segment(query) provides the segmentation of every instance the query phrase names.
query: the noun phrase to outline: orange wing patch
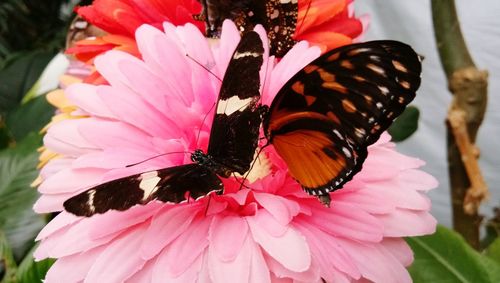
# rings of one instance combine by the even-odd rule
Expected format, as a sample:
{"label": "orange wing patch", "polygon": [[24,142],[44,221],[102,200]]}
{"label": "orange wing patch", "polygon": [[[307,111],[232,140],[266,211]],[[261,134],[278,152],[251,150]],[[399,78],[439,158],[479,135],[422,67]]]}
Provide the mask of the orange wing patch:
{"label": "orange wing patch", "polygon": [[278,111],[274,111],[271,115],[271,117],[268,129],[269,133],[278,129],[284,125],[300,119],[314,119],[320,121],[327,121],[331,122],[331,121],[335,122],[339,121],[337,116],[334,118],[330,115],[326,116],[320,113],[307,111],[295,112],[291,112],[283,110]]}
{"label": "orange wing patch", "polygon": [[304,187],[309,188],[316,188],[327,185],[338,176],[346,167],[346,159],[343,154],[336,152],[332,142],[326,134],[321,132],[310,130],[298,130],[286,134],[274,136],[273,144],[277,152],[284,160],[287,164],[291,175]]}

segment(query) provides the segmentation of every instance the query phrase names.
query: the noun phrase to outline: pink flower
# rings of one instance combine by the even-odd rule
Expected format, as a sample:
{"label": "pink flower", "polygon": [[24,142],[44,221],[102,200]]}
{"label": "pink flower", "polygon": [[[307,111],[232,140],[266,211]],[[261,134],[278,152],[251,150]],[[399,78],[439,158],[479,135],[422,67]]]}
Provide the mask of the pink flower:
{"label": "pink flower", "polygon": [[[49,271],[45,282],[320,282],[352,282],[367,280],[378,282],[411,282],[405,267],[412,263],[412,252],[402,237],[428,234],[434,232],[436,221],[429,213],[430,203],[424,192],[436,186],[434,178],[418,169],[424,162],[397,153],[385,134],[378,142],[369,148],[369,156],[362,171],[341,190],[332,193],[332,208],[323,207],[314,197],[308,196],[288,174],[286,167],[271,147],[267,147],[260,161],[252,173],[250,187],[239,190],[240,184],[234,179],[225,179],[224,195],[207,197],[191,203],[169,204],[154,202],[122,212],[113,211],[88,218],[80,218],[63,211],[42,230],[37,239],[41,242],[35,254],[36,259],[53,258],[58,259]],[[175,27],[167,22],[164,33],[146,24],[137,30],[136,38],[143,60],[121,51],[111,51],[95,60],[96,68],[111,85],[72,84],[67,90],[68,97],[79,109],[73,114],[88,116],[81,119],[65,120],[50,127],[44,140],[45,146],[64,157],[51,160],[42,170],[43,183],[39,187],[41,196],[34,208],[41,213],[60,211],[65,200],[89,187],[105,181],[147,170],[189,163],[189,154],[169,154],[129,168],[125,166],[161,153],[206,149],[211,119],[205,120],[217,97],[221,82],[197,63],[204,65],[221,79],[239,39],[239,34],[233,23],[225,22],[220,42],[210,45],[194,25]],[[295,73],[319,55],[320,50],[301,41],[276,65],[273,57],[265,58],[261,74],[263,102],[269,103],[282,85]],[[267,41],[264,31],[257,27],[265,46]]]}

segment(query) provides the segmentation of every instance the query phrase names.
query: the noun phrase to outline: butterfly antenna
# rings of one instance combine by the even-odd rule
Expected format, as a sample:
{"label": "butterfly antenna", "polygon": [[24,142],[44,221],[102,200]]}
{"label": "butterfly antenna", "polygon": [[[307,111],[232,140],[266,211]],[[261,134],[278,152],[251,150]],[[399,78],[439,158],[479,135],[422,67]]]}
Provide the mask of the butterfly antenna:
{"label": "butterfly antenna", "polygon": [[221,82],[222,82],[222,79],[220,78],[207,67],[192,57],[188,54],[186,52],[186,57],[187,57],[197,64],[198,65],[204,69],[210,74],[215,77],[215,78]]}
{"label": "butterfly antenna", "polygon": [[201,130],[208,116],[212,111],[214,108],[216,104],[217,103],[213,103],[213,104],[209,110],[205,115],[201,124],[199,128],[196,140],[196,146],[198,146],[199,138],[200,138]]}
{"label": "butterfly antenna", "polygon": [[126,168],[134,166],[148,161],[165,155],[174,154],[189,154],[192,152],[183,151],[179,151],[181,152],[170,152],[157,155],[151,157],[141,161],[131,164],[129,164],[125,166]]}
{"label": "butterfly antenna", "polygon": [[242,181],[240,181],[237,175],[233,172],[232,174],[236,181],[237,182],[240,184],[239,190],[240,190],[244,187],[248,189],[252,189],[250,187],[244,184],[245,179]]}
{"label": "butterfly antenna", "polygon": [[[220,78],[207,67],[192,57],[188,54],[186,54],[186,57],[190,59],[213,76],[222,83],[222,79]],[[209,110],[205,115],[199,129],[196,140],[196,145],[198,145],[199,139],[201,132],[201,130],[208,116],[216,105],[216,103],[214,103]]]}
{"label": "butterfly antenna", "polygon": [[305,20],[310,10],[312,3],[313,0],[310,0],[308,3],[306,11],[304,16],[301,20],[301,22],[297,25],[296,26],[295,33],[296,33],[301,30],[300,29],[304,23]]}
{"label": "butterfly antenna", "polygon": [[266,63],[264,75],[264,80],[262,84],[262,91],[259,99],[262,100],[263,95],[262,95],[264,92],[267,80],[268,75],[267,77],[269,63],[270,59],[269,61],[269,57],[268,55],[268,60],[266,60]]}

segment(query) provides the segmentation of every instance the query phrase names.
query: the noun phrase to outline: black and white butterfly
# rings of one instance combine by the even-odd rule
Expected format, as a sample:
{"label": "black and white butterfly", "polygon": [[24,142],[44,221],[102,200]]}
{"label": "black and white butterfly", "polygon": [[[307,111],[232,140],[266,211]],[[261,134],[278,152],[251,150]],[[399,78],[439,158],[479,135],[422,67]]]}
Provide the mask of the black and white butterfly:
{"label": "black and white butterfly", "polygon": [[63,204],[66,210],[77,215],[88,216],[110,210],[125,210],[136,204],[144,204],[153,200],[178,203],[189,197],[198,198],[223,189],[220,177],[226,178],[235,172],[243,174],[249,170],[257,147],[261,122],[268,145],[272,145],[288,166],[290,174],[308,194],[315,195],[327,206],[330,202],[329,193],[340,188],[360,171],[367,154],[367,147],[375,142],[414,97],[420,83],[421,64],[419,57],[410,46],[396,41],[375,41],[345,46],[329,51],[309,64],[291,78],[280,90],[269,107],[260,105],[260,86],[259,71],[263,63],[263,43],[257,33],[252,31],[244,34],[234,53],[224,77],[211,130],[207,154],[199,150],[192,154],[193,163],[144,173],[115,180],[92,188],[68,200]]}
{"label": "black and white butterfly", "polygon": [[262,41],[256,32],[248,32],[240,41],[227,68],[222,84],[217,103],[209,140],[208,149],[206,154],[201,150],[197,150],[190,156],[194,163],[151,171],[122,178],[98,185],[71,198],[64,202],[64,210],[79,216],[90,216],[110,210],[125,210],[137,204],[145,204],[153,200],[178,203],[189,198],[197,199],[206,195],[213,191],[223,191],[223,185],[219,177],[227,178],[234,172],[242,174],[248,171],[253,160],[258,139],[261,120],[261,115],[258,103],[260,98],[260,83],[259,72],[263,62],[263,54],[264,50]]}

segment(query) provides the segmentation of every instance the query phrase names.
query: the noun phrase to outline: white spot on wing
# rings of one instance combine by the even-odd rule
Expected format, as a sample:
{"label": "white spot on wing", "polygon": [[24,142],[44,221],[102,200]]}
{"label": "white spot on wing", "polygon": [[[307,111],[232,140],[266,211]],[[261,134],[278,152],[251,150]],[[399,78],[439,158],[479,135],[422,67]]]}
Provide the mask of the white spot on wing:
{"label": "white spot on wing", "polygon": [[350,150],[345,147],[342,148],[342,149],[344,153],[347,158],[351,158],[352,156]]}
{"label": "white spot on wing", "polygon": [[381,94],[387,95],[389,93],[389,89],[387,87],[383,86],[378,86],[379,90],[383,93]]}
{"label": "white spot on wing", "polygon": [[92,190],[88,192],[88,198],[87,205],[90,211],[93,212],[95,211],[95,208],[93,202],[94,202],[94,198],[96,191],[94,190]]}
{"label": "white spot on wing", "polygon": [[155,192],[157,188],[157,184],[159,183],[161,179],[158,175],[157,171],[149,171],[151,172],[146,172],[140,175],[141,183],[140,181],[139,188],[144,191],[143,198],[143,200],[147,199],[149,196]]}
{"label": "white spot on wing", "polygon": [[262,55],[261,53],[252,52],[246,51],[248,52],[235,52],[234,56],[233,54],[233,59],[237,59],[249,56],[256,57],[258,57]]}
{"label": "white spot on wing", "polygon": [[244,99],[240,99],[239,97],[235,95],[226,100],[220,100],[218,103],[216,114],[223,114],[230,115],[233,113],[237,111],[242,111],[244,110],[249,106],[251,101],[252,101],[253,97],[251,97]]}

